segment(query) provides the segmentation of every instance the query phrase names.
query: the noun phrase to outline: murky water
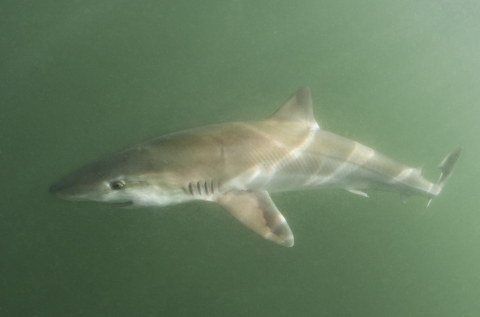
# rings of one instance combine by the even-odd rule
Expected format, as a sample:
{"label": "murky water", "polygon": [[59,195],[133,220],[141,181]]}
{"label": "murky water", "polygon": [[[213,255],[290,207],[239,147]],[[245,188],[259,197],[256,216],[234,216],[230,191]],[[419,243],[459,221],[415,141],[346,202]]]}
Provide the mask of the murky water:
{"label": "murky water", "polygon": [[[453,316],[478,316],[480,312],[480,250],[479,166],[476,158],[480,156],[480,3],[476,1],[208,1],[56,1],[18,1],[0,5],[0,141],[0,184],[3,202],[0,211],[0,316]],[[423,174],[434,181],[438,176],[437,164],[457,145],[465,149],[450,182],[425,213],[426,199],[413,197],[405,205],[396,194],[372,192],[369,199],[341,191],[310,191],[271,195],[295,234],[295,248],[287,249],[261,239],[242,226],[215,204],[199,203],[155,209],[119,209],[108,205],[64,202],[48,194],[48,187],[62,176],[84,164],[125,147],[167,132],[213,123],[257,119],[270,115],[300,86],[312,87],[316,118],[324,129],[352,138],[412,166],[424,165]]]}

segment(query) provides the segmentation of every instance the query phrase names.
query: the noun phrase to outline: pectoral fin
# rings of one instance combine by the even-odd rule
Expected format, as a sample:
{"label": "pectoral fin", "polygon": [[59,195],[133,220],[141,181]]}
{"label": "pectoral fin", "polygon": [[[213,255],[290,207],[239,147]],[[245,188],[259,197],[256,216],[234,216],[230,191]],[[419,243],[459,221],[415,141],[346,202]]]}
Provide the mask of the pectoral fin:
{"label": "pectoral fin", "polygon": [[277,208],[266,191],[240,191],[230,191],[220,196],[216,201],[232,215],[238,220],[253,231],[265,238],[283,246],[290,247],[294,245],[294,238],[291,229],[283,216]]}

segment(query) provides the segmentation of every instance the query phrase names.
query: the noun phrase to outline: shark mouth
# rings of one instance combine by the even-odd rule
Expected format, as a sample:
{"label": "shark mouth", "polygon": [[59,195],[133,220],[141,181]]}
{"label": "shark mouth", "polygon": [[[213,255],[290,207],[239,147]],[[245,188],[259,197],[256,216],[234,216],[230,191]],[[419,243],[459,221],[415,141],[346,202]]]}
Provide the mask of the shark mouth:
{"label": "shark mouth", "polygon": [[113,203],[111,204],[116,207],[123,208],[129,207],[133,205],[133,202],[131,201],[125,201],[127,202]]}

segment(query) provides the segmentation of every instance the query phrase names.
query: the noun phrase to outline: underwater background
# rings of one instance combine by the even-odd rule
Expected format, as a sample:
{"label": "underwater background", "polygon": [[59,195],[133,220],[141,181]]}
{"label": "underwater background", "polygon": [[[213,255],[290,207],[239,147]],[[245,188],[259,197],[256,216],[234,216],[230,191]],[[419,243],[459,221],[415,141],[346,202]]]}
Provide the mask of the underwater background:
{"label": "underwater background", "polygon": [[[430,0],[302,1],[215,0],[211,1],[15,0],[0,3],[0,316],[441,316],[480,316],[480,2],[476,0],[436,1]],[[136,143],[169,132],[213,123],[261,119],[273,113],[297,88],[307,85],[312,88],[315,115],[322,128],[356,140],[413,167],[424,164],[423,175],[436,182],[440,160],[457,146],[464,148],[454,173],[441,195],[425,210],[427,199],[412,196],[405,205],[398,195],[371,191],[368,199],[342,191],[308,191],[271,195],[295,234],[295,247],[282,248],[253,234],[215,204],[197,203],[150,209],[121,209],[105,204],[65,202],[48,194],[50,185],[78,167]]]}

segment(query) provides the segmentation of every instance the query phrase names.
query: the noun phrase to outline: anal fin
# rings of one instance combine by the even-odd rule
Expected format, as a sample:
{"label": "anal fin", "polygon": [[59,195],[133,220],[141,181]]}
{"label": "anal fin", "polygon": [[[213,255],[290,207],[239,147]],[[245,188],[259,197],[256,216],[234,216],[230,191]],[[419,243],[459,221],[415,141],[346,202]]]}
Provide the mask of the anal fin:
{"label": "anal fin", "polygon": [[250,191],[236,190],[225,193],[215,200],[234,217],[250,229],[266,239],[283,246],[290,247],[294,245],[294,237],[290,228],[284,217],[277,208],[266,191]]}
{"label": "anal fin", "polygon": [[369,197],[368,194],[362,191],[354,189],[347,189],[347,191],[349,191],[351,193],[362,196],[367,198]]}

